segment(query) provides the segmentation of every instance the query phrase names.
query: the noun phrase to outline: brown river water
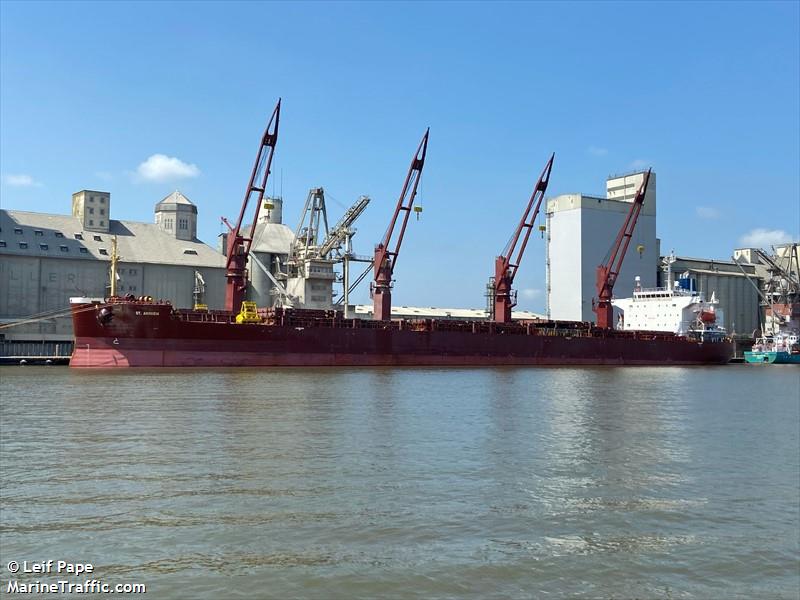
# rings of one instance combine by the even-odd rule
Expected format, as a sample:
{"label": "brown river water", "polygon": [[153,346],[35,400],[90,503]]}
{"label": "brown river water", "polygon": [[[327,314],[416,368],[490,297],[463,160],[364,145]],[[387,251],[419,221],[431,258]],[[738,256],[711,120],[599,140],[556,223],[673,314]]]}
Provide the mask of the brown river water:
{"label": "brown river water", "polygon": [[[800,599],[800,367],[734,365],[706,368],[267,369],[77,371],[62,367],[0,367],[0,596],[12,598],[8,585],[94,580],[112,584],[145,584],[149,598],[407,598]],[[50,560],[94,565],[91,575],[9,572],[9,563],[27,567]]]}

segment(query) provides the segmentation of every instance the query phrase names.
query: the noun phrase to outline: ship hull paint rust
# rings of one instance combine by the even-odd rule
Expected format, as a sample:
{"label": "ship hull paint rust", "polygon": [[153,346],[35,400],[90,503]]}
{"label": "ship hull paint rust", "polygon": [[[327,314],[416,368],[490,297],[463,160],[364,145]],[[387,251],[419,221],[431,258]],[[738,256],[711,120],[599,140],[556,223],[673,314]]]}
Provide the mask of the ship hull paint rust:
{"label": "ship hull paint rust", "polygon": [[[733,353],[733,345],[726,341],[699,343],[680,337],[653,339],[609,336],[514,334],[438,330],[418,331],[375,327],[296,327],[283,325],[233,324],[226,322],[198,322],[176,318],[170,306],[162,304],[137,304],[132,302],[107,305],[72,305],[76,339],[71,367],[127,367],[290,366],[513,366],[536,365],[683,365],[728,363]],[[114,318],[103,326],[96,317],[102,306],[112,306]]]}

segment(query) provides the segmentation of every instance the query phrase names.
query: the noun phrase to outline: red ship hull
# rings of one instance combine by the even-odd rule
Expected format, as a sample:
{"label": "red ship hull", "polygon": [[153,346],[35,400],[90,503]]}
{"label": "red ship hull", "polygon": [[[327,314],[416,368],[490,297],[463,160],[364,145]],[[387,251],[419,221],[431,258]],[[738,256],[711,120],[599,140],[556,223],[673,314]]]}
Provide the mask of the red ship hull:
{"label": "red ship hull", "polygon": [[486,322],[420,321],[374,321],[343,318],[335,311],[275,310],[262,311],[263,323],[236,324],[229,313],[174,310],[169,304],[118,300],[100,304],[72,304],[75,344],[71,367],[188,367],[231,366],[499,366],[522,365],[680,365],[728,363],[733,354],[733,344],[727,340],[701,342],[670,334],[643,332],[621,332],[598,329],[586,323],[554,322],[529,322],[500,325]]}

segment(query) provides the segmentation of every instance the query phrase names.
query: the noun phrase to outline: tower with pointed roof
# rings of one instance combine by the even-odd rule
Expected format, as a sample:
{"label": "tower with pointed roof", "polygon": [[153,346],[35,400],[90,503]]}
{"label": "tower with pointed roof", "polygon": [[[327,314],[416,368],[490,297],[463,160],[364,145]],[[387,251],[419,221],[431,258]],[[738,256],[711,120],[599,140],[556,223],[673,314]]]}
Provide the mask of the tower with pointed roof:
{"label": "tower with pointed roof", "polygon": [[190,241],[196,239],[197,225],[197,207],[184,195],[180,191],[176,190],[155,205],[155,223],[165,232],[177,239]]}

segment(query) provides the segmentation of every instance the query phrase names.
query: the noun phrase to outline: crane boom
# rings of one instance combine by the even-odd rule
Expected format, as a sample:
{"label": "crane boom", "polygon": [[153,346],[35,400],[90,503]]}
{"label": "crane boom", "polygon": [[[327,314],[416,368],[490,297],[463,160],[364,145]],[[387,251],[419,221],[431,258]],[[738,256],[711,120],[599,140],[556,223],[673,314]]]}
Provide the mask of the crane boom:
{"label": "crane boom", "polygon": [[[270,171],[278,134],[281,100],[279,99],[263,134],[241,209],[235,226],[233,227],[223,218],[224,222],[230,230],[227,243],[226,279],[227,278],[225,307],[229,311],[238,311],[245,296],[247,281],[246,266],[253,239],[253,235],[257,222]],[[243,222],[248,205],[255,198],[255,209],[250,236],[244,236],[242,230]]]}
{"label": "crane boom", "polygon": [[[374,258],[374,278],[372,290],[374,308],[373,319],[378,320],[389,320],[391,315],[391,298],[392,276],[414,201],[425,160],[429,133],[429,127],[425,133],[411,162],[393,217],[382,241],[375,249]],[[401,211],[405,212],[393,250],[390,250],[393,234]]]}
{"label": "crane boom", "polygon": [[633,201],[609,254],[609,258],[606,263],[598,266],[596,273],[596,285],[598,300],[593,309],[597,316],[597,326],[603,328],[613,328],[613,307],[611,303],[614,285],[619,274],[643,204],[651,172],[649,168]]}
{"label": "crane boom", "polygon": [[494,321],[498,323],[509,323],[511,319],[511,309],[516,303],[515,294],[512,290],[513,282],[519,267],[548,185],[554,159],[554,152],[542,172],[516,229],[501,255],[496,257],[495,262],[494,291]]}
{"label": "crane boom", "polygon": [[335,248],[340,246],[345,240],[348,231],[353,222],[359,217],[371,200],[368,196],[360,196],[356,203],[351,206],[337,223],[330,231],[320,247],[320,256],[325,257]]}

